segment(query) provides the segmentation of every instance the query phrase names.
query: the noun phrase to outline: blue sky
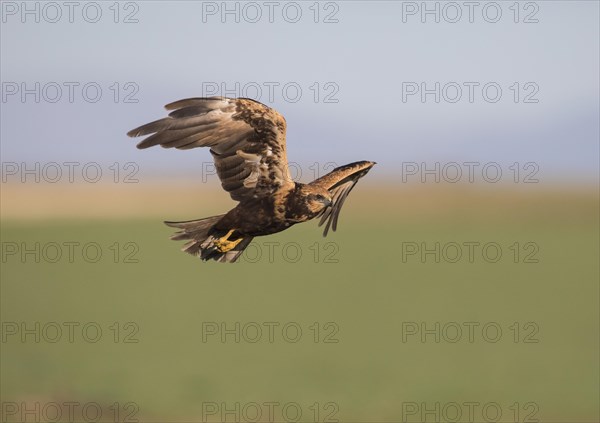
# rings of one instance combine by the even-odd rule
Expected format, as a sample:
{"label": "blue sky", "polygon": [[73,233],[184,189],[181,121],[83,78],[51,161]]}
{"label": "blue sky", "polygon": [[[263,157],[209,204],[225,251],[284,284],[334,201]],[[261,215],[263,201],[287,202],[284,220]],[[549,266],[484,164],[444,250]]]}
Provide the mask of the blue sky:
{"label": "blue sky", "polygon": [[[3,162],[92,161],[103,163],[134,161],[150,172],[192,171],[210,158],[208,151],[135,150],[135,141],[124,136],[127,130],[164,115],[163,104],[182,98],[216,93],[239,95],[261,93],[261,100],[283,113],[288,123],[288,155],[291,161],[307,164],[315,161],[343,163],[363,159],[378,161],[381,174],[396,174],[403,162],[468,161],[510,163],[536,162],[544,174],[566,179],[595,180],[598,174],[599,118],[599,10],[597,1],[553,1],[523,2],[516,9],[513,2],[481,2],[472,10],[457,1],[458,7],[428,1],[430,10],[439,10],[439,23],[434,12],[422,15],[421,2],[274,2],[270,23],[268,2],[226,3],[233,12],[222,16],[223,2],[176,1],[121,2],[117,17],[113,2],[80,2],[69,23],[68,9],[59,1],[59,10],[29,1],[30,14],[23,14],[20,2],[2,2],[1,54],[2,92],[1,150]],[[96,87],[101,88],[102,98],[92,103]],[[95,21],[96,5],[100,6],[102,16]],[[432,91],[421,99],[421,87]],[[21,98],[23,87],[34,92]],[[62,97],[53,103],[59,86]],[[69,100],[69,86],[73,87],[73,100]],[[503,95],[495,102],[498,86]],[[440,102],[435,101],[437,82]],[[126,17],[139,22],[123,23]],[[267,97],[272,86],[273,102]]]}

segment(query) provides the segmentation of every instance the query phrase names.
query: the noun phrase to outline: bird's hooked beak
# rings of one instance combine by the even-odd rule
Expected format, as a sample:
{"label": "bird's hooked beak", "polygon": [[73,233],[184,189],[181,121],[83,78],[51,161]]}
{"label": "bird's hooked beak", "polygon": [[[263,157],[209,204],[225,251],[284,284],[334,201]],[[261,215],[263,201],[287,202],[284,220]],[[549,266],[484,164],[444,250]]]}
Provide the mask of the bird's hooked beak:
{"label": "bird's hooked beak", "polygon": [[332,205],[332,201],[326,198],[321,202],[324,204],[325,208],[330,206]]}

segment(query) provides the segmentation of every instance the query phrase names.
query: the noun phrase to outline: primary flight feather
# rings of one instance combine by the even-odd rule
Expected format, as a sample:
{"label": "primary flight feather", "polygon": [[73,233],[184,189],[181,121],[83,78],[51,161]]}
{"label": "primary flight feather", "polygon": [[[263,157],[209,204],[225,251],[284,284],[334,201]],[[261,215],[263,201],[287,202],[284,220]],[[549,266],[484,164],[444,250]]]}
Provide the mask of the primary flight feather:
{"label": "primary flight feather", "polygon": [[166,117],[141,126],[128,132],[130,137],[147,136],[136,147],[143,149],[157,145],[167,148],[188,149],[199,147],[209,147],[223,188],[238,202],[237,206],[223,215],[183,222],[164,222],[170,226],[181,230],[172,236],[172,240],[189,240],[182,250],[205,260],[213,259],[222,262],[235,262],[254,237],[280,232],[295,224],[307,221],[315,217],[321,217],[319,225],[325,224],[324,236],[331,229],[336,231],[339,214],[343,204],[353,187],[376,163],[368,161],[361,161],[342,166],[308,184],[294,182],[289,174],[286,152],[286,121],[276,110],[254,100],[243,98],[210,97],[185,99],[168,104],[165,108],[173,111]]}

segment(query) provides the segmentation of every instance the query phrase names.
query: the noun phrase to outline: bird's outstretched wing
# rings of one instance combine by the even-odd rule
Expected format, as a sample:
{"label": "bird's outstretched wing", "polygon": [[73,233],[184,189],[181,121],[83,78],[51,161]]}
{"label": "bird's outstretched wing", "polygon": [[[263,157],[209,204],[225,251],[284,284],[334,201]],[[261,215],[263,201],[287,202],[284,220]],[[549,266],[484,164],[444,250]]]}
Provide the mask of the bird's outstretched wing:
{"label": "bird's outstretched wing", "polygon": [[292,188],[294,184],[289,173],[285,147],[286,121],[277,111],[251,99],[218,97],[208,98],[190,98],[167,104],[165,108],[173,111],[166,117],[129,131],[127,135],[134,137],[152,134],[140,142],[136,147],[143,149],[157,145],[167,148],[188,149],[199,147],[210,147],[217,172],[223,187],[236,202],[252,196],[268,196],[281,189]]}
{"label": "bird's outstretched wing", "polygon": [[368,161],[359,161],[335,169],[326,175],[310,183],[311,186],[316,186],[327,189],[332,194],[332,204],[326,208],[321,213],[321,220],[318,222],[320,227],[327,221],[323,235],[327,236],[330,227],[336,232],[340,211],[347,197],[360,178],[366,175],[369,171],[376,163]]}

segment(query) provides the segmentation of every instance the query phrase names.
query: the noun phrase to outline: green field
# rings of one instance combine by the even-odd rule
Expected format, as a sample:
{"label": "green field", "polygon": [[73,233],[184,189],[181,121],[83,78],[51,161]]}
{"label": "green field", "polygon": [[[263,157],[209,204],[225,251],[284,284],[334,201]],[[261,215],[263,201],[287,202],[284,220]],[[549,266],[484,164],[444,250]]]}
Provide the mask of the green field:
{"label": "green field", "polygon": [[[427,203],[404,202],[399,193],[364,203],[359,195],[347,201],[338,232],[324,239],[314,223],[300,225],[275,236],[259,239],[240,264],[203,263],[178,251],[179,245],[167,239],[172,230],[152,216],[135,219],[22,220],[15,218],[2,220],[1,318],[2,322],[1,390],[4,416],[9,422],[22,420],[5,403],[18,405],[94,401],[103,407],[103,419],[114,421],[111,404],[118,402],[120,421],[129,413],[140,421],[220,421],[222,410],[240,404],[241,421],[253,421],[259,403],[262,421],[292,421],[299,406],[302,422],[336,420],[354,422],[436,421],[436,414],[420,414],[439,405],[440,421],[461,411],[460,421],[469,421],[466,403],[476,403],[473,420],[479,422],[501,410],[499,421],[598,422],[599,351],[598,334],[598,197],[595,193],[574,194],[568,190],[521,202],[528,194],[504,194],[511,202],[476,193]],[[439,264],[434,253],[408,255],[415,247],[433,248],[440,243]],[[472,260],[465,256],[469,242],[490,244],[485,256],[474,243]],[[220,338],[221,323],[234,332],[238,321],[240,330]],[[266,413],[268,402],[277,402],[272,420]],[[34,251],[22,257],[22,248],[37,249],[40,263]],[[421,340],[422,322],[432,331]],[[187,218],[202,217],[205,213],[188,213]],[[72,261],[68,256],[70,242],[74,242]],[[103,255],[93,264],[98,246]],[[74,328],[71,343],[66,324]],[[498,245],[503,255],[494,262]],[[456,260],[457,244],[463,256]],[[467,327],[473,328],[471,343]]]}

